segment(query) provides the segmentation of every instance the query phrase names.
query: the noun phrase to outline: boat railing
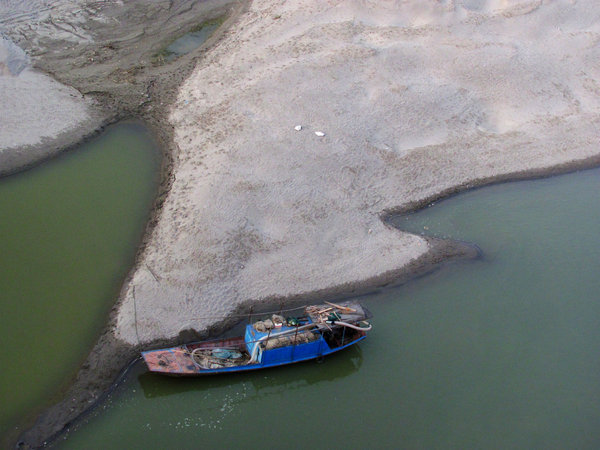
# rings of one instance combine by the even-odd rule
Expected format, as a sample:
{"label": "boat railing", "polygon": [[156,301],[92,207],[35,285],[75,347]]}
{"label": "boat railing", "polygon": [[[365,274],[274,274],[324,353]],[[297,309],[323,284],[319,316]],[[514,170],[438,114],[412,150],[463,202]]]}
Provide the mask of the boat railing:
{"label": "boat railing", "polygon": [[[267,342],[272,339],[278,339],[289,336],[294,334],[295,339],[290,339],[289,345],[295,346],[299,344],[298,334],[313,333],[322,335],[321,331],[332,331],[331,325],[343,328],[342,346],[345,340],[345,328],[361,332],[371,331],[371,325],[365,320],[355,320],[356,316],[363,316],[362,306],[359,311],[347,305],[341,305],[327,302],[324,308],[316,305],[291,308],[268,312],[252,313],[252,310],[248,315],[248,321],[254,331],[258,331],[256,325],[251,318],[263,318],[263,323],[269,320],[264,317],[272,314],[273,319],[277,316],[279,321],[290,323],[289,317],[286,321],[281,314],[293,311],[302,311],[302,317],[294,318],[294,325],[289,325],[280,330],[281,323],[274,325],[274,320],[271,321],[271,327],[264,331],[259,332],[260,336],[256,339],[248,339],[248,334],[243,338],[217,338],[185,345],[175,351],[191,355],[195,350],[227,349],[240,351],[244,346],[250,353],[248,364],[256,362],[261,347],[265,347]],[[337,314],[336,310],[344,313],[355,314],[354,317]]]}
{"label": "boat railing", "polygon": [[[224,343],[225,339],[218,338],[182,345],[187,350],[175,349],[173,351],[184,353],[188,353],[196,349],[204,349],[208,350],[218,348],[233,350],[238,350],[243,345],[261,343],[270,339],[290,334],[319,333],[323,330],[322,324],[316,323],[311,323],[291,328],[278,332],[272,332],[253,340],[248,340],[240,339],[238,344],[230,344]],[[365,326],[356,325],[340,321],[330,322],[330,325],[337,325],[350,328],[359,331],[366,332],[371,330],[372,326],[366,321],[360,321]],[[217,345],[222,342],[224,345]]]}

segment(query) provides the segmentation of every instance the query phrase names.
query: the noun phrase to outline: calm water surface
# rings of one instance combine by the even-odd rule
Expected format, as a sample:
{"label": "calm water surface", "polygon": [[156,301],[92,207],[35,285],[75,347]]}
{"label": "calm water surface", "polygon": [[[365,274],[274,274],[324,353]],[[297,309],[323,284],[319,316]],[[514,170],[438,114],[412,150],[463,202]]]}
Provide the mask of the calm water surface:
{"label": "calm water surface", "polygon": [[205,22],[190,32],[177,39],[165,49],[166,57],[166,61],[171,61],[182,55],[189,53],[199,47],[224,23],[225,16]]}
{"label": "calm water surface", "polygon": [[357,347],[328,358],[322,364],[310,363],[253,373],[210,378],[172,379],[147,374],[139,365],[105,403],[60,442],[60,447],[77,449],[132,448],[310,448],[348,447],[361,448],[600,448],[600,440],[600,250],[600,170],[593,170],[542,180],[499,185],[459,195],[397,222],[403,228],[479,243],[485,255],[481,260],[452,264],[401,287],[387,288],[361,299],[375,313],[373,333]]}
{"label": "calm water surface", "polygon": [[1,354],[0,388],[2,403],[0,415],[0,435],[14,429],[17,418],[48,402],[68,381],[95,341],[118,292],[119,286],[133,260],[157,186],[159,155],[156,145],[143,127],[133,124],[124,124],[110,128],[99,137],[83,145],[78,149],[34,169],[0,180],[0,318]]}

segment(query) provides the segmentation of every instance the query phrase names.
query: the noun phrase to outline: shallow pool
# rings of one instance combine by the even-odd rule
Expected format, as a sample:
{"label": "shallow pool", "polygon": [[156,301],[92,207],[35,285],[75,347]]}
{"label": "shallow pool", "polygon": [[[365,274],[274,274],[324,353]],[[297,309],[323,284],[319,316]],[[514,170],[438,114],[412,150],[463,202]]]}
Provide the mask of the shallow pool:
{"label": "shallow pool", "polygon": [[164,51],[164,57],[166,61],[171,61],[194,50],[204,44],[223,23],[225,19],[225,16],[219,18],[204,22],[194,29],[172,42]]}

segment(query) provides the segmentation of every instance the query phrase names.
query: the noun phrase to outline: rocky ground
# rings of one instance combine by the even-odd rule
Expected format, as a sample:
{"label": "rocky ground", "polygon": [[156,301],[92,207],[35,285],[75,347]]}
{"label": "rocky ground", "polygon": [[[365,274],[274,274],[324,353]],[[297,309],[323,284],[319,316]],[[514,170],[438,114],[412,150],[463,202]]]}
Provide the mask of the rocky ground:
{"label": "rocky ground", "polygon": [[[541,175],[599,164],[600,78],[600,10],[594,1],[437,1],[299,0],[291,3],[254,0],[202,58],[189,58],[195,68],[161,112],[169,111],[169,117],[151,112],[161,104],[156,85],[175,76],[161,73],[161,66],[115,65],[114,51],[132,52],[138,38],[133,30],[123,42],[105,37],[91,51],[73,46],[79,62],[63,73],[61,56],[43,58],[43,68],[68,86],[88,79],[80,92],[112,107],[123,97],[121,110],[144,111],[171,139],[167,187],[135,266],[126,282],[107,329],[66,399],[47,412],[23,439],[33,445],[60,428],[97,397],[139,346],[157,345],[224,328],[229,314],[263,302],[302,301],[344,294],[425,271],[444,258],[472,256],[472,251],[461,245],[429,240],[395,230],[384,219],[391,213],[414,209],[453,192],[496,181]],[[112,20],[109,8],[82,18],[80,35],[99,16]],[[133,10],[136,24],[151,23],[152,12]]]}

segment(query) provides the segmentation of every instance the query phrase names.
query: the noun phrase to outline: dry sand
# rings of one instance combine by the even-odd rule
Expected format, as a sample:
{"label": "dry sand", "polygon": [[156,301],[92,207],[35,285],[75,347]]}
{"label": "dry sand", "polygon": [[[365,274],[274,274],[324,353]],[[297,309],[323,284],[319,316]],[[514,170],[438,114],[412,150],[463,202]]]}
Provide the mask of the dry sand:
{"label": "dry sand", "polygon": [[[34,446],[69,422],[103,391],[139,345],[148,346],[207,331],[232,312],[261,301],[298,300],[350,292],[419,272],[444,258],[468,253],[466,249],[400,232],[382,221],[390,212],[407,211],[454,192],[495,181],[538,175],[598,164],[600,113],[600,9],[594,0],[578,1],[344,1],[302,0],[279,2],[255,0],[202,59],[179,91],[167,121],[159,117],[154,124],[173,133],[169,191],[154,219],[137,263],[124,286],[107,331],[95,347],[66,398],[44,414],[22,439]],[[100,86],[114,98],[130,96],[127,105],[145,104],[142,113],[156,105],[161,72],[140,80],[131,66],[113,67],[114,60],[99,50],[95,53],[80,51],[77,57],[100,55],[107,79],[118,84]],[[94,71],[82,62],[62,82],[94,89]],[[46,54],[44,65],[54,75],[63,61]],[[135,21],[143,29],[143,16]]]}
{"label": "dry sand", "polygon": [[241,305],[262,300],[345,290],[350,285],[370,284],[400,270],[430,249],[422,238],[389,228],[380,218],[385,213],[410,207],[466,187],[596,157],[600,151],[598,132],[600,121],[600,24],[600,9],[594,1],[571,2],[511,1],[404,2],[307,0],[283,3],[255,0],[236,25],[199,65],[181,88],[170,117],[175,133],[174,181],[140,263],[123,290],[115,335],[130,344],[173,338],[186,329],[203,330]]}
{"label": "dry sand", "polygon": [[0,176],[19,170],[82,139],[85,135],[89,134],[99,127],[104,118],[91,98],[87,98],[74,88],[60,83],[49,76],[30,67],[29,59],[22,50],[9,40],[0,37]]}

